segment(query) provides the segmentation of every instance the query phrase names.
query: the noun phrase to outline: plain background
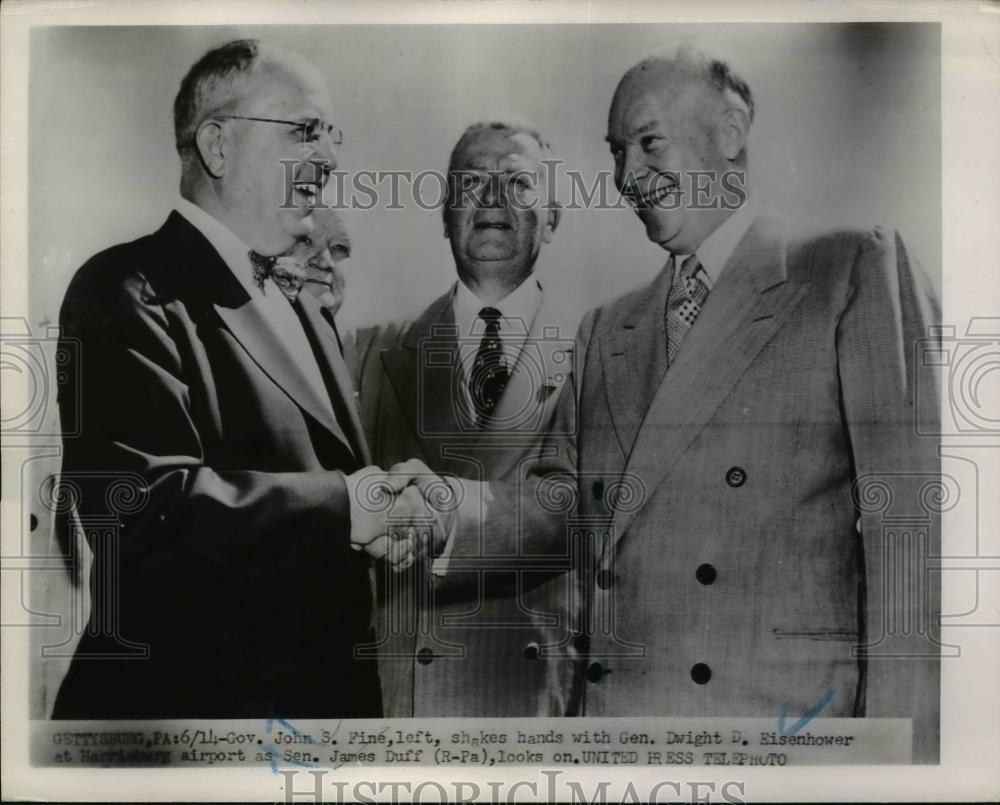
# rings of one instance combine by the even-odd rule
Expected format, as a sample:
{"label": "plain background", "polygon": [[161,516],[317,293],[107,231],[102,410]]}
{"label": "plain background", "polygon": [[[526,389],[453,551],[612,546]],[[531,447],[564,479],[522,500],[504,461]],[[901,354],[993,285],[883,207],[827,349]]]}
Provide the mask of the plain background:
{"label": "plain background", "polygon": [[[935,282],[940,278],[940,38],[937,24],[641,25],[485,26],[373,26],[146,28],[53,28],[34,31],[31,51],[29,176],[31,309],[36,322],[54,320],[70,274],[96,251],[154,230],[162,223],[177,193],[179,167],[173,143],[172,103],[183,74],[206,49],[227,39],[254,35],[298,51],[314,62],[328,79],[334,99],[335,122],[345,133],[340,170],[445,170],[450,149],[469,122],[515,113],[535,122],[567,169],[579,170],[587,182],[613,166],[605,140],[608,105],[621,74],[642,57],[690,42],[730,60],[751,85],[758,109],[750,146],[752,184],[773,211],[802,219],[811,226],[888,224],[897,227]],[[387,203],[348,215],[354,243],[342,327],[415,316],[454,280],[454,271],[439,212],[408,204],[404,210],[386,210]],[[648,279],[663,265],[665,253],[649,242],[631,210],[569,210],[537,267],[544,286],[581,313]]]}
{"label": "plain background", "polygon": [[[35,29],[31,39],[29,86],[29,308],[34,328],[56,322],[61,297],[74,270],[96,251],[150,232],[161,224],[176,198],[179,169],[173,143],[172,102],[183,74],[207,48],[232,38],[256,35],[304,54],[326,74],[334,97],[335,122],[346,134],[339,161],[341,170],[444,170],[451,147],[468,123],[514,113],[532,120],[551,142],[556,156],[587,179],[612,166],[605,139],[607,107],[620,75],[640,58],[689,42],[730,60],[753,88],[758,113],[749,145],[752,183],[769,207],[814,227],[882,223],[897,227],[938,288],[941,277],[940,38],[937,24],[638,25],[390,26],[83,28]],[[348,300],[340,316],[342,327],[414,317],[455,279],[439,212],[410,205],[399,211],[382,207],[348,214],[355,248],[348,275]],[[630,210],[568,210],[552,244],[545,248],[537,269],[546,289],[580,314],[650,278],[663,265],[665,254],[648,240]],[[31,711],[46,714],[66,661],[53,658],[34,680]],[[45,612],[66,611],[69,591],[59,574],[44,573]],[[36,545],[48,539],[48,515],[34,503]],[[55,472],[58,460],[36,462],[35,473]],[[49,643],[60,641],[54,630],[38,630]]]}

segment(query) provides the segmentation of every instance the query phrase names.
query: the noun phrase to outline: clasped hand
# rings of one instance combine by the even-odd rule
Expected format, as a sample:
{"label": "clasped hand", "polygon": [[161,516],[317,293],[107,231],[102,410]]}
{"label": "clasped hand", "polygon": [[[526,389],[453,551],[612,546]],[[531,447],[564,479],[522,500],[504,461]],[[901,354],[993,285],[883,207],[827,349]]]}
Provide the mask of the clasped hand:
{"label": "clasped hand", "polygon": [[438,556],[455,526],[459,488],[454,482],[434,473],[420,460],[413,459],[392,466],[387,472],[376,466],[367,467],[346,477],[350,504],[352,548],[364,550],[377,559],[385,559],[397,571],[404,570],[426,555]]}

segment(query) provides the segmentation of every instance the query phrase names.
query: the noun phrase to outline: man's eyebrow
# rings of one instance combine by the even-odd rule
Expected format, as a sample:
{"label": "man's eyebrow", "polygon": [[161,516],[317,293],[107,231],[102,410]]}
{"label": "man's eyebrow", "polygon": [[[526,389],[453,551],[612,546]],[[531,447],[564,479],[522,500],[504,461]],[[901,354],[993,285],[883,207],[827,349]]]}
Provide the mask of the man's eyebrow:
{"label": "man's eyebrow", "polygon": [[[632,137],[659,130],[660,126],[659,121],[649,121],[635,128],[632,132]],[[605,137],[605,141],[610,144],[614,144],[620,141],[613,138],[610,135]]]}

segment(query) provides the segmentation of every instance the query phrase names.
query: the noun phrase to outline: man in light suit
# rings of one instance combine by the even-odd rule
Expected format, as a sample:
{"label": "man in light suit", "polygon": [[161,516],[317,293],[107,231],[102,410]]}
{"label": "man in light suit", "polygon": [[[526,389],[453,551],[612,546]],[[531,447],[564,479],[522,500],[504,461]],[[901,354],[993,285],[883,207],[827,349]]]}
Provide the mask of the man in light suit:
{"label": "man in light suit", "polygon": [[335,330],[311,294],[296,294],[274,270],[274,258],[312,230],[311,210],[336,159],[341,133],[333,126],[328,91],[316,71],[297,56],[242,39],[211,50],[184,77],[175,104],[176,142],[182,165],[180,197],[164,225],[153,234],[102,252],[76,272],[60,310],[64,337],[79,341],[79,360],[66,367],[59,400],[66,437],[62,488],[95,553],[91,617],[54,707],[54,718],[313,717],[379,716],[381,709],[376,664],[356,659],[355,645],[371,641],[370,556],[407,561],[402,540],[390,551],[384,513],[359,504],[364,480],[384,480],[400,493],[393,515],[401,520],[420,511],[419,493],[400,480],[362,469],[371,462]]}
{"label": "man in light suit", "polygon": [[[558,395],[569,373],[575,322],[533,274],[542,246],[552,239],[560,218],[541,162],[552,154],[538,131],[526,124],[496,121],[474,124],[465,131],[453,149],[449,166],[450,197],[442,212],[459,280],[410,324],[359,331],[355,345],[358,385],[363,420],[377,463],[389,465],[411,455],[422,459],[432,471],[482,481],[511,478],[547,428]],[[385,574],[380,592],[380,667],[387,715],[405,717],[436,716],[563,716],[571,705],[575,662],[559,644],[568,629],[566,575],[529,571],[508,562],[505,570],[492,570],[483,554],[445,572],[439,559],[438,576],[428,576],[420,566],[404,577]],[[490,519],[472,530],[493,527]]]}
{"label": "man in light suit", "polygon": [[[622,77],[610,108],[607,137],[614,160],[616,184],[632,203],[648,237],[671,254],[656,280],[587,315],[579,331],[578,374],[560,398],[548,444],[577,482],[577,565],[587,590],[589,643],[583,713],[588,716],[749,716],[798,720],[799,716],[912,718],[915,761],[932,762],[937,758],[939,685],[938,648],[939,586],[927,560],[939,553],[939,517],[932,503],[940,475],[936,441],[915,435],[931,432],[938,415],[935,379],[917,357],[917,343],[940,317],[935,297],[898,238],[882,229],[791,233],[759,212],[746,172],[747,142],[755,111],[751,89],[724,62],[682,50],[674,58],[643,60]],[[467,538],[460,528],[451,546],[451,559],[510,546],[511,534],[489,529]],[[558,530],[517,534],[525,550],[559,552],[565,544]],[[495,511],[512,505],[503,488],[493,485]],[[551,463],[534,473],[538,487],[551,480]],[[518,496],[527,509],[537,497],[527,486]]]}

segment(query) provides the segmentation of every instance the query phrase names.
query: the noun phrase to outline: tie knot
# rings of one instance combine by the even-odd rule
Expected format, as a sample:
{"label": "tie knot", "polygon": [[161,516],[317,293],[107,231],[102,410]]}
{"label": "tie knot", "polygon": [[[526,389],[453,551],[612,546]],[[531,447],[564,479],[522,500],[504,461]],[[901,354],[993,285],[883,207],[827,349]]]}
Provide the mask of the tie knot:
{"label": "tie knot", "polygon": [[686,280],[694,277],[701,267],[701,265],[696,255],[692,254],[683,260],[680,270],[680,277]]}
{"label": "tie knot", "polygon": [[492,306],[488,306],[482,308],[479,312],[479,317],[484,320],[488,324],[497,324],[502,317],[502,312]]}
{"label": "tie knot", "polygon": [[263,291],[266,279],[270,277],[279,288],[285,297],[292,301],[296,300],[306,277],[305,267],[295,264],[290,264],[286,261],[279,265],[277,257],[263,255],[251,250],[249,256],[252,266],[255,284]]}
{"label": "tie knot", "polygon": [[249,258],[256,274],[259,273],[265,276],[269,275],[274,266],[276,259],[275,257],[262,255],[252,250],[249,253]]}

